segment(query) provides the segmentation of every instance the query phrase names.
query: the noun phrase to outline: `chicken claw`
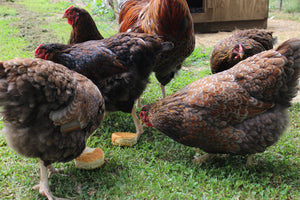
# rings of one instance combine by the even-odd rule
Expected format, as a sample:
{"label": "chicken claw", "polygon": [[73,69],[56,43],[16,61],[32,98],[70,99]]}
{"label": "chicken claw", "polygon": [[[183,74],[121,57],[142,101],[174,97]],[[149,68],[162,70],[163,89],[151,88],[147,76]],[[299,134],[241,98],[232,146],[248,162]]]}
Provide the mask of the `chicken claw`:
{"label": "chicken claw", "polygon": [[253,161],[254,154],[250,154],[247,159],[246,163],[246,167],[254,166],[258,164],[257,163]]}
{"label": "chicken claw", "polygon": [[35,190],[39,189],[39,193],[44,196],[48,198],[48,200],[68,200],[64,198],[58,198],[54,196],[53,195],[50,190],[49,184],[48,182],[47,169],[44,165],[43,161],[41,159],[40,162],[40,183],[32,188],[34,190]]}
{"label": "chicken claw", "polygon": [[193,163],[205,163],[212,159],[213,158],[217,156],[216,154],[210,154],[209,153],[199,156],[194,156]]}

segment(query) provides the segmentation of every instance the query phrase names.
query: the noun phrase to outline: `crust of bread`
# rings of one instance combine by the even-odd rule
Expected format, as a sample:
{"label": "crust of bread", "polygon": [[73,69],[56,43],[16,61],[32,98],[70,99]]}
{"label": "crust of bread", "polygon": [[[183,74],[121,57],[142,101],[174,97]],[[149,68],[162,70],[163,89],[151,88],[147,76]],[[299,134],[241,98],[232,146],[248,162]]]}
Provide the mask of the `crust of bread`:
{"label": "crust of bread", "polygon": [[82,153],[80,156],[75,159],[75,167],[79,169],[95,169],[101,167],[104,163],[104,153],[102,149],[98,148],[92,148],[86,147],[86,148]]}
{"label": "crust of bread", "polygon": [[121,146],[134,146],[137,142],[137,135],[135,133],[123,132],[117,132],[113,133],[111,137],[112,141],[113,146],[114,145]]}

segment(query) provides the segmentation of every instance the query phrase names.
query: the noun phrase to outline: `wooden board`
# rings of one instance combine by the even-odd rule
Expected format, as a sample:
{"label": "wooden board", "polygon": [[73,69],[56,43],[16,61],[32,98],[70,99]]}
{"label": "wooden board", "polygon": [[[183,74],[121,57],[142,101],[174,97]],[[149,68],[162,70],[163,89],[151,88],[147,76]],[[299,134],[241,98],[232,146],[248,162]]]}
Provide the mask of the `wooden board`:
{"label": "wooden board", "polygon": [[192,18],[193,16],[194,23],[211,22],[242,21],[267,19],[268,15],[268,10],[269,0],[205,0],[205,13],[192,13]]}

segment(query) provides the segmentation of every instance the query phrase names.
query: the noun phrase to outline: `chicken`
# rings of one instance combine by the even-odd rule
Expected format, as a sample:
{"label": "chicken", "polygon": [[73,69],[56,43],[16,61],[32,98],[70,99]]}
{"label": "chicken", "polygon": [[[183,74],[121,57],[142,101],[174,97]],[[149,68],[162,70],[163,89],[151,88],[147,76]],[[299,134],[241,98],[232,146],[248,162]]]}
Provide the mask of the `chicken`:
{"label": "chicken", "polygon": [[[141,120],[149,127],[154,127],[176,141],[185,145],[199,148],[210,154],[218,154],[216,153],[239,155],[253,154],[265,151],[267,147],[277,142],[287,126],[288,122],[288,117],[287,110],[293,97],[295,96],[297,83],[300,73],[300,38],[296,38],[285,41],[275,50],[270,50],[259,53],[242,61],[230,69],[204,78],[196,81],[171,95],[152,104],[145,105],[140,113]],[[209,156],[195,158],[195,162],[200,162]],[[252,155],[248,157],[247,164],[252,165]]]}
{"label": "chicken", "polygon": [[120,27],[119,32],[124,32],[128,31],[135,32],[141,32],[159,35],[164,40],[174,43],[174,47],[172,51],[165,52],[162,56],[159,62],[154,69],[155,75],[161,86],[162,92],[162,96],[165,97],[165,90],[164,86],[170,82],[174,76],[176,72],[180,70],[183,62],[193,51],[195,46],[195,40],[193,23],[191,14],[186,0],[126,0],[122,3],[119,18]]}
{"label": "chicken", "polygon": [[47,172],[47,168],[52,169],[51,164],[55,162],[66,162],[78,157],[85,148],[87,137],[101,124],[104,113],[104,100],[98,88],[87,78],[59,64],[36,58],[18,58],[7,61],[0,61],[0,102],[4,124],[4,128],[3,133],[10,147],[20,154],[27,157],[39,158],[40,162],[40,183],[33,189],[39,189],[40,194],[44,195],[49,199],[54,199],[49,187]]}
{"label": "chicken", "polygon": [[217,44],[213,48],[210,59],[210,65],[212,73],[217,73],[228,69],[232,67],[239,62],[247,58],[263,51],[272,49],[275,42],[276,42],[276,38],[273,38],[272,33],[264,30],[252,29],[248,29],[250,30],[245,30],[239,31],[235,33],[231,36],[222,40]]}
{"label": "chicken", "polygon": [[41,58],[54,61],[63,65],[84,75],[93,81],[97,86],[101,92],[105,100],[106,112],[121,111],[131,113],[135,124],[138,139],[143,132],[143,128],[139,121],[133,106],[136,99],[141,95],[147,84],[149,76],[153,69],[162,52],[173,49],[173,44],[169,42],[164,42],[157,36],[153,36],[143,33],[120,33],[109,38],[76,44],[72,46],[63,44],[49,44],[41,45],[36,49],[35,56]]}
{"label": "chicken", "polygon": [[91,40],[99,40],[103,39],[103,37],[98,30],[96,25],[93,19],[87,11],[81,8],[70,6],[70,7],[66,9],[64,13],[63,18],[67,18],[68,23],[72,26],[72,29],[68,44],[75,44],[80,43]]}

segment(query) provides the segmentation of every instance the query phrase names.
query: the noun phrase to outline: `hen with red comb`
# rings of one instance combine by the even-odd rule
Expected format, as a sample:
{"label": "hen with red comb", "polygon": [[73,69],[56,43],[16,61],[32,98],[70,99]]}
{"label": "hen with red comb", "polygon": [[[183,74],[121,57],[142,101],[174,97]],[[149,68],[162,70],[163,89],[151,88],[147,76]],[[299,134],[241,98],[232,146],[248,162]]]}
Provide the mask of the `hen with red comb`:
{"label": "hen with red comb", "polygon": [[210,65],[212,73],[217,73],[228,69],[232,67],[239,62],[251,56],[266,50],[272,49],[274,44],[275,38],[273,38],[272,33],[264,30],[252,29],[248,29],[250,30],[245,30],[239,31],[235,33],[231,36],[222,40],[217,44],[215,45],[211,54],[210,61]]}
{"label": "hen with red comb", "polygon": [[67,18],[68,24],[72,25],[72,29],[69,40],[68,39],[68,44],[75,44],[80,43],[91,40],[99,40],[103,39],[103,37],[98,30],[96,25],[93,19],[89,13],[85,10],[85,9],[77,7],[71,6],[70,7],[66,9],[64,13],[63,18]]}
{"label": "hen with red comb", "polygon": [[[210,154],[215,154],[220,153],[225,154],[240,155],[253,154],[265,151],[270,146],[277,142],[284,131],[288,124],[288,108],[291,104],[291,100],[295,96],[297,91],[296,87],[300,74],[300,38],[295,38],[287,40],[283,43],[275,50],[270,50],[259,53],[240,62],[232,68],[212,75],[196,81],[190,84],[175,93],[152,104],[144,106],[140,114],[141,119],[150,127],[154,127],[167,135],[176,141],[185,145],[199,148]],[[208,156],[194,158],[196,162],[204,162]],[[251,155],[247,160],[248,165],[253,164]]]}

